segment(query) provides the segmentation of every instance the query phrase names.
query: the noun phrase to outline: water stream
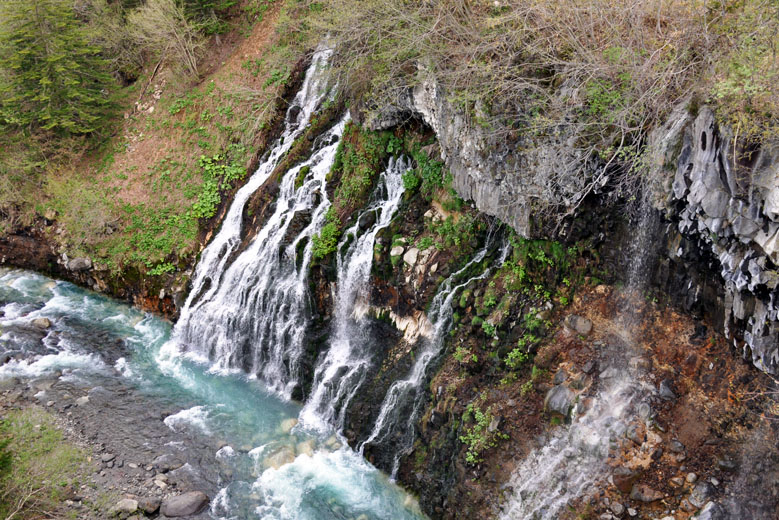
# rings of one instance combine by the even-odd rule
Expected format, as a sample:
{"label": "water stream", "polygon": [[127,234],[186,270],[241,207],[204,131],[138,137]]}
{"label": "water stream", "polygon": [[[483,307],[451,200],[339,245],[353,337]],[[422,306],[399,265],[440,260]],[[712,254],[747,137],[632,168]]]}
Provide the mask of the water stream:
{"label": "water stream", "polygon": [[[462,281],[463,275],[469,271],[473,265],[479,264],[496,245],[499,233],[493,228],[489,233],[484,245],[465,266],[451,275],[442,283],[432,301],[427,314],[432,326],[432,333],[427,337],[422,339],[423,345],[407,377],[393,382],[386,394],[371,433],[365,441],[360,444],[359,451],[363,452],[366,446],[392,442],[394,454],[391,475],[395,477],[403,456],[410,452],[415,436],[415,426],[423,407],[426,387],[425,383],[431,363],[440,356],[445,342],[446,335],[450,329],[454,310],[452,302],[461,289],[478,280],[484,279],[491,273],[491,269],[486,269],[477,275]],[[509,243],[505,242],[494,265],[502,265],[510,251]]]}
{"label": "water stream", "polygon": [[[640,415],[639,408],[645,397],[656,391],[654,385],[642,380],[635,366],[628,361],[637,354],[634,339],[639,322],[633,307],[627,305],[619,311],[618,315],[609,326],[613,341],[599,349],[598,356],[600,386],[587,407],[580,401],[573,409],[570,426],[555,429],[544,446],[531,452],[516,469],[510,483],[514,494],[501,515],[501,520],[554,520],[577,499],[585,495],[598,480],[604,477],[608,468],[606,463],[612,441],[624,434],[630,421]],[[641,295],[651,271],[653,259],[649,256],[655,249],[656,218],[650,204],[645,201],[639,209],[637,228],[626,254],[626,285],[623,296],[626,302]]]}
{"label": "water stream", "polygon": [[[212,446],[219,468],[198,467],[193,456],[187,469],[195,474],[218,470],[217,489],[210,510],[211,518],[236,519],[255,518],[280,520],[373,519],[423,519],[415,502],[350,448],[341,446],[331,434],[313,435],[293,427],[301,407],[280,397],[259,381],[243,375],[218,373],[187,356],[181,356],[171,338],[171,324],[110,299],[64,282],[55,281],[34,273],[0,268],[0,354],[13,358],[0,367],[0,379],[53,377],[74,382],[86,389],[104,385],[108,377],[139,392],[143,398],[134,412],[139,415],[159,401],[174,412],[165,418],[164,424],[182,438],[187,455],[202,445]],[[53,325],[43,332],[31,323],[37,318],[48,318]],[[128,426],[143,433],[144,423]]]}
{"label": "water stream", "polygon": [[[382,173],[372,199],[351,228],[346,231],[338,248],[337,267],[337,294],[335,300],[334,325],[327,354],[316,368],[312,392],[300,416],[305,425],[321,430],[335,426],[339,431],[343,428],[344,416],[352,399],[363,383],[371,358],[366,328],[366,317],[355,314],[358,302],[367,302],[370,294],[370,276],[374,253],[374,242],[378,233],[389,225],[397,209],[404,191],[402,175],[411,167],[407,159],[391,159],[386,170]],[[371,215],[375,222],[361,233],[361,223]]]}
{"label": "water stream", "polygon": [[[188,353],[213,362],[216,369],[234,369],[255,375],[284,397],[290,397],[300,382],[300,364],[309,315],[308,274],[312,253],[311,237],[324,225],[326,211],[330,205],[325,189],[325,179],[332,165],[348,115],[316,140],[315,151],[310,158],[290,169],[283,177],[273,213],[245,250],[235,255],[241,241],[241,224],[244,207],[252,194],[266,182],[282,158],[305,128],[312,114],[326,96],[328,50],[315,53],[301,89],[288,110],[283,134],[244,187],[239,190],[218,233],[204,250],[195,272],[191,290],[176,327],[176,342]],[[302,170],[305,174],[302,186],[296,188],[296,178]]]}

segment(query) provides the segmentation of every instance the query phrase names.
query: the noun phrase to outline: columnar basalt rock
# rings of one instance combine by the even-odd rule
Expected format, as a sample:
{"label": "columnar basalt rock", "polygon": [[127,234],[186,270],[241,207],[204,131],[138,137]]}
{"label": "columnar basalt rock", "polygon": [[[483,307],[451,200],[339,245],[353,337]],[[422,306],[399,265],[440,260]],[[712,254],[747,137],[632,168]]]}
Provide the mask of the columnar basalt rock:
{"label": "columnar basalt rock", "polygon": [[513,137],[495,133],[473,122],[485,109],[478,104],[474,107],[475,117],[452,103],[444,88],[423,66],[419,68],[419,84],[398,100],[395,106],[385,108],[376,114],[368,114],[365,121],[370,129],[384,129],[392,127],[412,117],[419,117],[434,130],[439,141],[441,158],[445,161],[452,174],[452,186],[463,199],[473,201],[479,211],[498,218],[526,237],[537,235],[541,229],[534,221],[540,208],[554,208],[562,214],[575,208],[587,193],[599,170],[597,161],[575,145],[575,138],[565,123],[547,131],[544,136],[523,136],[520,131]]}
{"label": "columnar basalt rock", "polygon": [[[772,374],[779,374],[779,310],[776,296],[779,277],[776,264],[779,260],[779,146],[766,146],[746,150],[730,129],[718,125],[713,110],[703,106],[695,117],[686,108],[677,110],[667,125],[655,131],[652,137],[653,178],[659,181],[655,193],[655,203],[672,223],[668,230],[668,262],[689,273],[683,302],[689,309],[699,305],[713,309],[726,335],[760,369]],[[699,276],[706,268],[717,274],[714,280]]]}
{"label": "columnar basalt rock", "polygon": [[[661,259],[657,283],[670,292],[681,305],[689,310],[703,310],[756,367],[771,374],[779,374],[779,304],[777,300],[779,249],[779,146],[744,145],[732,129],[720,127],[712,110],[705,106],[692,115],[690,104],[679,105],[666,124],[652,132],[647,152],[650,166],[650,186],[655,207],[663,213],[668,224],[666,256]],[[528,238],[543,232],[533,219],[540,201],[558,215],[573,213],[585,195],[600,188],[599,175],[607,184],[607,174],[597,160],[584,155],[562,128],[543,137],[509,139],[497,137],[473,122],[463,110],[451,103],[439,82],[421,66],[419,74],[420,82],[392,107],[365,118],[371,128],[388,128],[413,116],[423,119],[437,134],[442,158],[452,172],[454,189],[466,200],[471,200],[480,211],[499,218]]]}

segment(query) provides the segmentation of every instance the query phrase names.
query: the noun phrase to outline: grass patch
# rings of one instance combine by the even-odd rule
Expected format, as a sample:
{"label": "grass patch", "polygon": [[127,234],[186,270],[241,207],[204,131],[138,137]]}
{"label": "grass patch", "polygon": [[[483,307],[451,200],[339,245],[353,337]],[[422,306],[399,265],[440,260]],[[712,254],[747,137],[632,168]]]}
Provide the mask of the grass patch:
{"label": "grass patch", "polygon": [[81,450],[67,442],[57,428],[52,416],[40,408],[29,408],[24,410],[10,412],[0,423],[0,516],[4,518],[33,518],[50,517],[62,501],[65,493],[69,487],[77,487],[83,477],[82,466],[86,459]]}

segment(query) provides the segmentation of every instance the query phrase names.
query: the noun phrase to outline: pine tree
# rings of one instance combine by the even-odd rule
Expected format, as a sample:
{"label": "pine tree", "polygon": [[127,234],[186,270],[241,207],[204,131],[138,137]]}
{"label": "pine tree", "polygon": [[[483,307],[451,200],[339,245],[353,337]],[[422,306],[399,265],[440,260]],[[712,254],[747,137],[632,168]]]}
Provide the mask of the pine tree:
{"label": "pine tree", "polygon": [[62,134],[89,134],[100,128],[111,111],[112,105],[110,91],[114,83],[107,71],[106,61],[100,56],[100,49],[91,44],[86,27],[75,18],[71,3],[67,0],[2,0],[0,4],[0,77],[0,124],[36,129],[40,128]]}

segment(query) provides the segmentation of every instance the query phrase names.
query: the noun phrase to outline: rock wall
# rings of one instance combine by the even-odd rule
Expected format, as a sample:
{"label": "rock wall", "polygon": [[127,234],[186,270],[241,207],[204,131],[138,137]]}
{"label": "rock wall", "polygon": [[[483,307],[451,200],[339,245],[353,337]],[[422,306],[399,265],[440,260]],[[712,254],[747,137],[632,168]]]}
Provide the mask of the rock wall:
{"label": "rock wall", "polygon": [[544,135],[526,135],[518,131],[514,135],[497,134],[476,123],[475,119],[487,119],[484,107],[476,106],[473,115],[452,104],[442,86],[423,68],[419,69],[420,83],[395,105],[364,118],[371,129],[385,129],[396,125],[410,117],[419,117],[435,131],[441,148],[441,155],[453,175],[453,187],[463,199],[473,201],[480,211],[498,218],[527,238],[538,233],[538,226],[533,216],[542,207],[554,207],[561,213],[577,206],[587,194],[591,182],[595,177],[597,163],[574,145],[574,140],[563,123]]}
{"label": "rock wall", "polygon": [[[705,106],[694,115],[687,103],[674,112],[666,124],[652,133],[648,149],[653,204],[662,212],[667,225],[665,255],[661,255],[656,283],[668,291],[685,309],[706,313],[735,346],[760,369],[771,374],[779,374],[779,302],[777,297],[779,252],[779,148],[742,143],[731,129],[718,127],[714,112]],[[466,112],[450,103],[440,84],[421,67],[420,81],[397,105],[365,118],[371,128],[388,128],[410,117],[422,118],[435,132],[440,142],[441,154],[453,175],[453,186],[462,198],[473,201],[478,209],[511,225],[519,233],[528,237],[541,234],[540,226],[533,220],[542,200],[558,214],[573,213],[584,199],[609,181],[596,159],[587,158],[562,127],[543,136],[498,137],[476,124]]]}
{"label": "rock wall", "polygon": [[695,116],[685,107],[679,107],[665,127],[656,130],[652,135],[654,203],[668,218],[666,274],[677,279],[668,286],[682,297],[682,304],[689,309],[701,308],[711,315],[731,342],[760,369],[774,375],[779,374],[779,303],[777,262],[779,258],[779,147],[749,147],[739,142],[731,129],[719,126],[712,110],[704,106]]}

